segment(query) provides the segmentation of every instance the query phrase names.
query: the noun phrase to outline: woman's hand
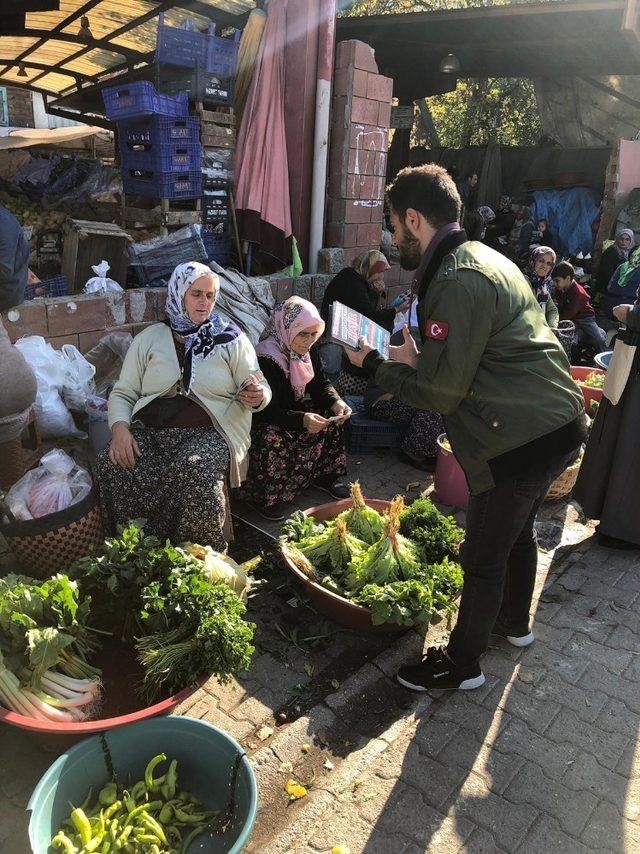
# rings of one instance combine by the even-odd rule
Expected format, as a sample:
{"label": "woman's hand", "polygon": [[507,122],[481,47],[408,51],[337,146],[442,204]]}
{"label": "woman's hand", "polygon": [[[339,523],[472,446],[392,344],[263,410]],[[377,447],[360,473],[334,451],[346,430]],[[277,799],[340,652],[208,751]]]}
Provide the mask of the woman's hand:
{"label": "woman's hand", "polygon": [[115,423],[112,428],[112,438],[109,447],[109,457],[112,463],[126,469],[130,469],[134,467],[137,459],[141,454],[139,447],[130,430],[129,425],[125,422],[121,421]]}
{"label": "woman's hand", "polygon": [[309,412],[304,414],[303,421],[304,427],[309,434],[316,434],[326,428],[328,422],[325,418],[315,413]]}
{"label": "woman's hand", "polygon": [[407,365],[415,369],[417,368],[419,353],[414,339],[410,332],[409,327],[405,324],[402,329],[404,342],[401,346],[389,346],[389,353],[390,359]]}
{"label": "woman's hand", "polygon": [[352,413],[352,409],[341,399],[333,404],[331,408],[332,415],[340,416],[340,420],[333,423],[343,424],[349,419]]}
{"label": "woman's hand", "polygon": [[622,304],[613,308],[613,314],[621,323],[626,324],[629,312],[633,307],[633,305],[627,304]]}
{"label": "woman's hand", "polygon": [[249,408],[257,408],[263,402],[264,396],[264,389],[259,383],[252,379],[244,385],[238,396],[239,401]]}

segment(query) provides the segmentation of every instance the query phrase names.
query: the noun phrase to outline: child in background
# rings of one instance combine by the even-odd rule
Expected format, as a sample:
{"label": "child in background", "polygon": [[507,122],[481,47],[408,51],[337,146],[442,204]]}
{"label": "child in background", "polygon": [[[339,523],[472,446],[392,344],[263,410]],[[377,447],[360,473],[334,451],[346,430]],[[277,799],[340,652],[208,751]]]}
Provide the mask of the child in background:
{"label": "child in background", "polygon": [[559,312],[560,320],[570,320],[576,325],[576,343],[586,342],[600,353],[606,348],[606,334],[596,323],[594,310],[588,293],[574,278],[575,272],[574,268],[569,262],[563,261],[555,266],[552,275],[556,291],[555,300]]}

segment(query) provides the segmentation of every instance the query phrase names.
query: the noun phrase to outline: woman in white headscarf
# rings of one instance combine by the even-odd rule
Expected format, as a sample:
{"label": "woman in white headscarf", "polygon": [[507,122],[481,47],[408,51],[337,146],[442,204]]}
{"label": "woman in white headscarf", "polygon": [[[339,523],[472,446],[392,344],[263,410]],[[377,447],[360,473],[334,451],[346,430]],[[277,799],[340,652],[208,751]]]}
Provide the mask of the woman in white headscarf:
{"label": "woman in white headscarf", "polygon": [[109,532],[133,519],[145,518],[145,532],[176,543],[191,541],[223,550],[230,533],[225,486],[238,487],[246,474],[252,413],[266,407],[272,394],[259,369],[256,354],[247,336],[213,311],[219,288],[218,277],[205,265],[193,262],[177,266],[168,285],[165,323],[153,324],[136,336],[126,356],[119,379],[109,399],[109,424],[113,434],[109,448],[97,459],[97,479],[106,526]]}

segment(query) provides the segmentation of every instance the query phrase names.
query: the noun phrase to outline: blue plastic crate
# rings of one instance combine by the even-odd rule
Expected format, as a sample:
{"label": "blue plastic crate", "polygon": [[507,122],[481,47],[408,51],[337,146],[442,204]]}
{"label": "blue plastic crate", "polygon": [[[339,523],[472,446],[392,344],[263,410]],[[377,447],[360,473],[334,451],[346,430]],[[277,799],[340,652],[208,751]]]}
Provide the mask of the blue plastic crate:
{"label": "blue plastic crate", "polygon": [[172,200],[199,198],[202,194],[201,176],[200,172],[170,173],[152,170],[140,170],[128,168],[122,170],[124,192],[149,197]]}
{"label": "blue plastic crate", "polygon": [[194,29],[168,26],[164,23],[164,13],[160,13],[157,34],[156,61],[189,68],[200,68],[224,78],[235,77],[236,71],[240,32],[236,31],[231,39],[217,36],[215,24],[211,24],[207,33],[200,32]]}
{"label": "blue plastic crate", "polygon": [[355,411],[345,425],[345,434],[347,450],[354,454],[362,454],[371,453],[380,448],[391,448],[396,449],[400,447],[406,428],[400,425],[383,422],[370,418],[361,412]]}
{"label": "blue plastic crate", "polygon": [[207,36],[207,47],[206,70],[219,76],[225,78],[233,78],[236,74],[240,32],[236,30],[232,38],[223,38],[215,35],[215,24],[213,27],[213,33]]}
{"label": "blue plastic crate", "polygon": [[199,144],[200,138],[200,119],[196,117],[182,117],[174,118],[157,116],[150,116],[135,122],[127,122],[118,126],[119,143],[128,147],[158,143],[184,143]]}
{"label": "blue plastic crate", "polygon": [[191,68],[198,66],[206,67],[207,57],[207,43],[208,35],[195,30],[178,27],[168,26],[164,23],[164,13],[160,13],[157,32],[156,61]]}
{"label": "blue plastic crate", "polygon": [[232,253],[232,238],[229,231],[219,232],[203,225],[201,233],[208,259],[214,261],[224,267],[231,259]]}
{"label": "blue plastic crate", "polygon": [[42,280],[35,284],[26,286],[25,291],[25,300],[30,300],[39,297],[51,297],[66,296],[68,293],[68,284],[65,275],[60,275]]}
{"label": "blue plastic crate", "polygon": [[186,117],[188,113],[188,96],[186,92],[182,92],[175,95],[168,95],[159,93],[150,81],[142,80],[105,88],[102,92],[107,117],[113,120],[133,119],[148,115],[171,117]]}
{"label": "blue plastic crate", "polygon": [[128,143],[121,140],[120,145],[121,164],[124,168],[128,168],[166,172],[195,172],[200,169],[201,155],[201,147],[199,143],[185,142],[163,143],[159,142],[137,143]]}

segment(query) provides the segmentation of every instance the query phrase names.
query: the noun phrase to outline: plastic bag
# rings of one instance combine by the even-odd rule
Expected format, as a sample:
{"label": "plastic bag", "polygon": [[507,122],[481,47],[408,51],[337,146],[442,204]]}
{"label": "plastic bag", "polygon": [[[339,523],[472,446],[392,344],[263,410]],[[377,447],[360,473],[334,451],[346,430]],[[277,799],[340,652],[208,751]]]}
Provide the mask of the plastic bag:
{"label": "plastic bag", "polygon": [[8,492],[5,499],[6,504],[15,518],[23,521],[42,517],[63,510],[85,498],[92,488],[92,481],[88,472],[77,465],[71,457],[60,449],[54,449],[42,457],[38,466],[25,474]]}
{"label": "plastic bag", "polygon": [[91,364],[87,360],[74,345],[66,344],[61,349],[60,354],[65,363],[65,376],[62,391],[63,401],[70,410],[78,412],[83,412],[88,397],[94,389],[94,384],[95,367]]}
{"label": "plastic bag", "polygon": [[28,336],[18,340],[15,345],[34,372],[37,380],[37,391],[35,405],[38,429],[43,438],[70,436],[86,439],[86,434],[79,430],[61,396],[66,380],[66,360],[41,336]]}
{"label": "plastic bag", "polygon": [[132,334],[112,333],[106,333],[94,347],[85,354],[87,361],[95,367],[95,394],[102,398],[107,398],[114,384],[119,378],[125,356],[133,340]]}
{"label": "plastic bag", "polygon": [[104,260],[98,265],[92,266],[92,269],[96,275],[88,280],[84,288],[84,293],[107,292],[122,292],[123,288],[118,283],[111,279],[107,278],[107,274],[111,266]]}

